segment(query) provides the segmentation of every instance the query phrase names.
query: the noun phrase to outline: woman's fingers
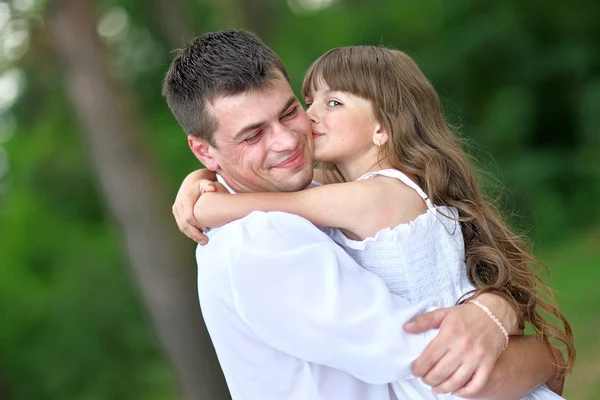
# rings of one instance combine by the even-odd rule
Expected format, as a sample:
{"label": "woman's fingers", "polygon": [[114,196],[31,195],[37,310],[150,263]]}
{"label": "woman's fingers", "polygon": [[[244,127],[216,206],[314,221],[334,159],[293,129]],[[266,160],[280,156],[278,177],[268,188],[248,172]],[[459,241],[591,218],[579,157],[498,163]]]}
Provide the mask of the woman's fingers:
{"label": "woman's fingers", "polygon": [[216,187],[214,182],[206,180],[202,180],[199,184],[199,188],[198,190],[200,194],[200,196],[205,193],[208,192],[214,192],[216,191]]}
{"label": "woman's fingers", "polygon": [[205,193],[210,192],[215,192],[217,189],[215,183],[209,180],[201,179],[195,184],[186,184],[181,186],[172,209],[179,230],[191,239],[204,246],[208,241],[207,236],[203,233],[206,228],[197,221],[194,214],[194,207],[199,198]]}
{"label": "woman's fingers", "polygon": [[193,211],[192,213],[192,221],[188,216],[181,218],[176,217],[180,231],[188,237],[198,243],[203,245],[207,243],[208,239],[203,233],[204,229],[202,227],[198,226],[197,222],[193,216]]}
{"label": "woman's fingers", "polygon": [[198,243],[203,245],[208,242],[208,238],[203,233],[205,228],[199,225],[193,215],[193,207],[186,209],[184,204],[175,202],[177,203],[173,205],[172,212],[179,230],[188,237]]}
{"label": "woman's fingers", "polygon": [[190,225],[189,224],[187,228],[184,232],[184,234],[195,241],[196,242],[201,245],[206,245],[208,242],[208,236],[204,235],[203,231],[197,228]]}

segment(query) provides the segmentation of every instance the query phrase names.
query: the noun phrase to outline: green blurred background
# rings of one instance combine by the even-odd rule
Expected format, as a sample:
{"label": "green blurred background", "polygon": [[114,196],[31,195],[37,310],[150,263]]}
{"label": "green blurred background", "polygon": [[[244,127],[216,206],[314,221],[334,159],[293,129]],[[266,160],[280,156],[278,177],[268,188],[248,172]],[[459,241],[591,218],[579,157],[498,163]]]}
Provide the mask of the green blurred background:
{"label": "green blurred background", "polygon": [[201,324],[195,290],[194,244],[178,232],[169,210],[180,180],[199,165],[187,147],[186,139],[160,95],[161,80],[170,62],[170,51],[203,32],[235,27],[253,29],[283,58],[297,92],[308,65],[329,48],[346,45],[381,44],[401,49],[413,56],[440,92],[449,120],[460,126],[484,175],[490,195],[499,198],[513,226],[531,237],[536,254],[548,265],[560,306],[573,325],[579,357],[575,370],[566,383],[565,396],[570,399],[597,399],[600,392],[600,203],[600,1],[387,0],[0,0],[0,399],[144,399],[223,398],[223,383]]}

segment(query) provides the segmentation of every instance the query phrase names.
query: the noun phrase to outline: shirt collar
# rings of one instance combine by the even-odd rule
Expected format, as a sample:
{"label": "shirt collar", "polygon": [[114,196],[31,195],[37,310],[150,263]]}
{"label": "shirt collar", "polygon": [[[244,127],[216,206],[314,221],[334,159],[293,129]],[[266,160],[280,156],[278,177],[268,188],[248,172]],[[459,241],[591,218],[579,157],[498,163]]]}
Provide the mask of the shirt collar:
{"label": "shirt collar", "polygon": [[224,186],[230,193],[235,194],[237,193],[225,182],[225,181],[218,173],[216,176],[217,182],[218,182]]}

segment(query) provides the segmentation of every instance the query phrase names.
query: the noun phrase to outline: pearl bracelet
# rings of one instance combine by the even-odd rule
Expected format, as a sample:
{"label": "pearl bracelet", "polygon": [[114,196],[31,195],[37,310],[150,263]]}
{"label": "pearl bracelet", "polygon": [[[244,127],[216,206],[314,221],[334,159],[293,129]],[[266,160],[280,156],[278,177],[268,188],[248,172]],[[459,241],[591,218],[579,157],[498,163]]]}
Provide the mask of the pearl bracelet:
{"label": "pearl bracelet", "polygon": [[508,346],[509,338],[508,332],[498,318],[492,313],[488,307],[478,301],[474,299],[468,301],[468,303],[474,304],[476,306],[483,310],[496,324],[500,329],[504,335],[505,337],[505,344],[503,350]]}

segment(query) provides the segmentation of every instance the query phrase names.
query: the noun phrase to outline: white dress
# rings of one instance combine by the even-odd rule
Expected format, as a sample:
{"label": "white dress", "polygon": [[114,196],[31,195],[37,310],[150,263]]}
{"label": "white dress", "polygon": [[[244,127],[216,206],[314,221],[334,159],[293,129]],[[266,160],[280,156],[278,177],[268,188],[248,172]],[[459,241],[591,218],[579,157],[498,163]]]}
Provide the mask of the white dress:
{"label": "white dress", "polygon": [[[463,238],[460,225],[455,219],[458,215],[457,210],[450,207],[435,207],[421,188],[400,171],[392,169],[386,169],[362,175],[358,180],[369,179],[380,175],[398,179],[416,191],[426,202],[428,211],[407,224],[401,224],[392,229],[383,229],[374,236],[361,241],[349,239],[338,229],[328,229],[329,235],[353,257],[365,269],[378,276],[385,282],[391,292],[415,304],[425,300],[433,301],[436,307],[447,307],[455,305],[460,297],[475,288],[468,280],[466,271]],[[431,388],[420,381],[420,386],[409,380],[392,384],[394,392],[399,399],[456,399],[456,396],[432,394]],[[544,385],[533,391],[525,399],[562,399]]]}

